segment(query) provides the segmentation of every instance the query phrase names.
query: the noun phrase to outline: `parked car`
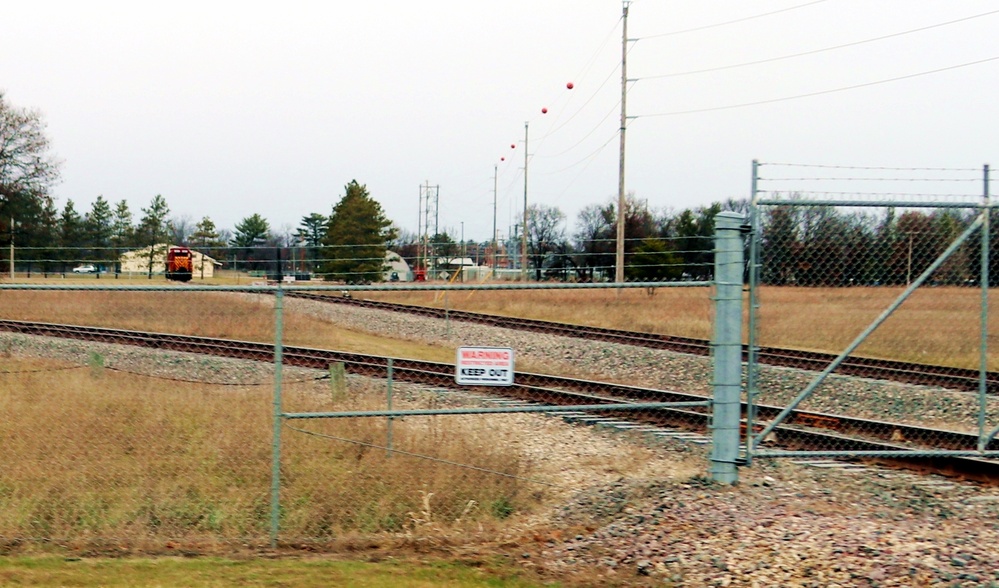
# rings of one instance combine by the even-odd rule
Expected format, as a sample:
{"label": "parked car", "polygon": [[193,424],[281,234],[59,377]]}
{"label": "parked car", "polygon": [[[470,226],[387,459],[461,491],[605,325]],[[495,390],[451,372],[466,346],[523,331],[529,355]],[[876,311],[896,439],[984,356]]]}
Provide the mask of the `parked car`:
{"label": "parked car", "polygon": [[86,264],[82,265],[73,268],[72,273],[97,273],[97,267],[91,264]]}

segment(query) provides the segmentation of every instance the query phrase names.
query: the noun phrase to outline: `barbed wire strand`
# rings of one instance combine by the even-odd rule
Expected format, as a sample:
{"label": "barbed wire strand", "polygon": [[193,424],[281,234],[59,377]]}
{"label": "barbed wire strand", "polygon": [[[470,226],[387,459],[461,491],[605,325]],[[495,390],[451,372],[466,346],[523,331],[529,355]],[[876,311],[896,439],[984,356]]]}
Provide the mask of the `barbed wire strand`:
{"label": "barbed wire strand", "polygon": [[757,177],[757,181],[876,181],[899,182],[980,182],[982,178],[906,178],[864,177],[797,177],[779,178],[773,177],[769,178]]}
{"label": "barbed wire strand", "polygon": [[865,196],[886,196],[919,197],[954,198],[981,198],[982,194],[926,193],[884,192],[864,192],[842,191],[823,191],[819,192],[811,191],[806,192],[798,191],[776,190],[772,191],[764,190],[758,190],[759,193],[766,193],[778,195],[791,193],[798,194],[801,200],[807,200],[806,196],[831,196],[842,195]]}
{"label": "barbed wire strand", "polygon": [[759,162],[757,166],[810,167],[820,169],[839,169],[862,170],[893,171],[926,171],[981,172],[982,168],[957,168],[935,167],[897,167],[875,166],[854,166],[819,164],[794,163],[776,162]]}

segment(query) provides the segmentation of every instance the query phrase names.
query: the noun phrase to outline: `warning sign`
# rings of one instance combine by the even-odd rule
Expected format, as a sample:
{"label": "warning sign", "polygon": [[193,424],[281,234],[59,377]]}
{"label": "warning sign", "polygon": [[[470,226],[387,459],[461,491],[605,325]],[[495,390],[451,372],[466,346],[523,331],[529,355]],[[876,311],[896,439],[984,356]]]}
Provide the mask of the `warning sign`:
{"label": "warning sign", "polygon": [[512,385],[514,377],[514,351],[510,348],[470,347],[461,347],[457,349],[456,370],[456,382],[460,385],[492,385],[499,386]]}

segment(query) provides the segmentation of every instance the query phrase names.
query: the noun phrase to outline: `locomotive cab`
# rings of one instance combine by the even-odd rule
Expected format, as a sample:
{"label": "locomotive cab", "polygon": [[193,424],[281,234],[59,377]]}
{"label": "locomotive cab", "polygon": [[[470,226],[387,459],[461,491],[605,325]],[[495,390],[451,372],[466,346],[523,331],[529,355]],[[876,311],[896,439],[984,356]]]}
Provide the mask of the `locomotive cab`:
{"label": "locomotive cab", "polygon": [[193,272],[193,256],[191,250],[185,247],[170,247],[167,254],[166,279],[186,282],[191,280]]}

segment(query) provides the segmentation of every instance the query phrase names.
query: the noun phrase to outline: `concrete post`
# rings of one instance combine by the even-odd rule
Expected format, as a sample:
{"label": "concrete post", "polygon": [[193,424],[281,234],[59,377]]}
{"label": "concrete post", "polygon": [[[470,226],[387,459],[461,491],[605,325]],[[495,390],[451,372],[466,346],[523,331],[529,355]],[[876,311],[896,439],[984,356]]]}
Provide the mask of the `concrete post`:
{"label": "concrete post", "polygon": [[734,484],[738,482],[737,464],[740,438],[742,354],[743,263],[744,257],[741,233],[742,216],[732,212],[722,212],[717,215],[715,221],[715,313],[713,345],[714,366],[711,463],[710,470],[711,479],[719,483]]}

